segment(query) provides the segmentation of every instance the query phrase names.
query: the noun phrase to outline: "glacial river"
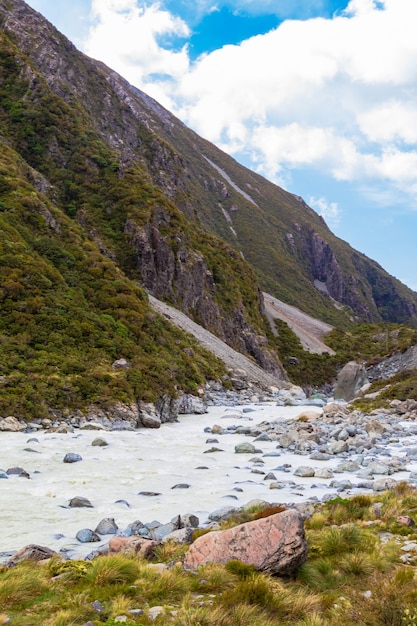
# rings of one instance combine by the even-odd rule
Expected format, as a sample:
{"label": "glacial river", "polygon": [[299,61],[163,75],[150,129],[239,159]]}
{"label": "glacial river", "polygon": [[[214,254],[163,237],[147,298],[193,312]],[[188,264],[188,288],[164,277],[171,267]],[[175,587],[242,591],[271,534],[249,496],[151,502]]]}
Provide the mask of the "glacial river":
{"label": "glacial river", "polygon": [[[0,467],[4,470],[16,466],[23,467],[30,475],[30,479],[14,476],[0,480],[0,561],[9,552],[34,543],[83,555],[98,547],[99,543],[81,544],[74,537],[81,528],[94,529],[103,517],[113,517],[121,530],[134,520],[169,522],[176,514],[195,513],[204,524],[210,512],[228,505],[241,506],[253,499],[262,499],[272,502],[299,502],[313,496],[320,498],[329,491],[329,480],[314,478],[297,478],[292,472],[300,465],[334,468],[340,461],[340,457],[324,462],[313,462],[306,456],[295,455],[279,449],[276,442],[253,442],[262,452],[254,454],[235,454],[237,443],[254,441],[244,435],[212,435],[203,430],[217,423],[224,427],[233,424],[253,426],[261,422],[294,417],[308,407],[279,407],[268,403],[246,407],[241,419],[225,418],[230,407],[212,407],[207,414],[181,416],[179,423],[165,424],[159,429],[119,432],[77,431],[67,434],[40,431],[36,433],[0,433],[1,447]],[[260,468],[266,473],[273,470],[278,481],[295,481],[297,486],[271,490],[263,475],[251,472],[256,467],[251,460],[254,456],[261,457],[265,464]],[[69,508],[68,503],[74,496],[84,496],[92,502],[94,508]],[[67,452],[79,453],[83,460],[69,464],[62,461]],[[98,436],[102,437],[110,444],[105,447],[91,446],[92,441]],[[286,463],[292,464],[288,474],[274,469]],[[355,481],[354,475],[336,474],[338,480],[345,477]],[[218,438],[218,444],[207,443],[207,438]],[[186,483],[190,487],[173,489],[175,485]],[[139,492],[153,492],[161,495],[139,495]],[[206,453],[213,446],[223,451]],[[262,456],[277,451],[281,456]],[[397,480],[408,475],[403,476],[395,474]]]}

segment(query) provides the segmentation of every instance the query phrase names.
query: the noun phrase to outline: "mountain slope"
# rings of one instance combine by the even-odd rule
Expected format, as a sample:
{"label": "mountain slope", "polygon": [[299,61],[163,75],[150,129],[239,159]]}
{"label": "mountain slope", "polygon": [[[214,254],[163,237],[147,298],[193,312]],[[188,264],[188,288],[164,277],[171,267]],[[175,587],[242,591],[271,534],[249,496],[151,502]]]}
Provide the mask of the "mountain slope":
{"label": "mountain slope", "polygon": [[[244,167],[187,128],[169,112],[104,65],[83,55],[38,14],[30,9],[20,0],[3,0],[0,4],[3,26],[40,72],[52,91],[77,111],[89,128],[94,130],[117,157],[120,168],[138,165],[186,217],[221,237],[239,251],[255,270],[261,288],[276,297],[330,323],[345,325],[355,320],[378,321],[384,320],[415,324],[417,317],[417,295],[388,274],[376,263],[355,250],[332,234],[322,219],[299,198],[286,192]],[[152,278],[146,286],[160,298],[170,297],[165,288],[155,286]],[[195,314],[180,296],[174,303],[190,314]]]}
{"label": "mountain slope", "polygon": [[[2,314],[0,324],[0,400],[3,412],[32,416],[99,405],[106,408],[175,396],[179,389],[193,391],[207,379],[224,376],[225,366],[178,329],[152,311],[145,291],[177,308],[263,368],[277,381],[286,379],[265,310],[261,287],[276,297],[334,325],[347,326],[357,320],[390,320],[417,324],[417,295],[387,274],[383,269],[335,237],[321,219],[302,201],[250,171],[192,132],[161,106],[104,65],[85,56],[42,17],[20,0],[0,0],[0,293]],[[122,358],[128,363],[125,369],[113,365]]]}

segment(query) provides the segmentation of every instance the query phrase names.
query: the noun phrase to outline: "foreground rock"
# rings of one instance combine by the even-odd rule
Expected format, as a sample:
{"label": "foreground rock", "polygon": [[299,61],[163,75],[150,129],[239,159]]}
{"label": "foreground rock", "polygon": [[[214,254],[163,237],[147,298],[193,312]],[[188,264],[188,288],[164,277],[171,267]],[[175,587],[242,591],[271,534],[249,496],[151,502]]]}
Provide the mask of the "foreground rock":
{"label": "foreground rock", "polygon": [[271,516],[243,524],[224,531],[211,532],[198,538],[191,546],[186,555],[184,564],[186,568],[195,568],[208,563],[226,563],[231,560],[239,560],[246,564],[255,566],[258,570],[271,574],[285,576],[293,574],[307,559],[308,549],[305,537],[303,522],[301,515],[295,510],[287,510]]}
{"label": "foreground rock", "polygon": [[30,544],[25,546],[19,550],[8,560],[7,565],[9,567],[15,567],[18,563],[29,560],[32,561],[40,561],[48,559],[54,556],[60,556],[59,554],[50,548],[34,544]]}

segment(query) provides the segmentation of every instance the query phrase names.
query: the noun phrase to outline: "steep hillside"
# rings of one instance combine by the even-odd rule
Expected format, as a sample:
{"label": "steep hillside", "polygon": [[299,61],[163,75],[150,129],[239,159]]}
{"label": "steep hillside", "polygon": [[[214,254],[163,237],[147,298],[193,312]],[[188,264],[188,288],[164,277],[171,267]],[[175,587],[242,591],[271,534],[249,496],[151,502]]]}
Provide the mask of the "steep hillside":
{"label": "steep hillside", "polygon": [[[184,126],[180,121],[144,93],[133,87],[109,68],[84,56],[37,13],[29,9],[22,0],[0,0],[0,19],[5,30],[40,73],[52,91],[75,111],[91,133],[97,134],[113,155],[113,167],[124,173],[134,166],[139,166],[162,192],[186,217],[221,237],[239,251],[255,270],[261,288],[276,297],[332,324],[346,326],[355,321],[388,321],[417,324],[417,295],[388,274],[376,263],[355,250],[332,234],[322,219],[298,197],[288,193],[247,169]],[[172,287],[156,268],[143,269],[143,256],[137,264],[140,277],[158,297],[167,298],[193,316],[193,308],[178,292],[172,299]],[[104,240],[96,212],[79,206],[79,199],[69,180],[65,201],[72,207],[75,217],[97,231]],[[138,238],[135,228],[130,234],[136,248],[145,241],[148,249],[154,252],[148,229]],[[161,216],[152,221],[153,232],[161,230]],[[54,156],[59,157],[63,150],[58,141]],[[92,167],[103,167],[103,161],[95,161]]]}
{"label": "steep hillside", "polygon": [[383,269],[335,237],[321,219],[301,200],[251,172],[188,129],[170,113],[104,65],[85,56],[42,17],[20,0],[0,0],[0,294],[2,307],[0,353],[2,360],[0,383],[1,412],[31,415],[98,405],[104,407],[127,406],[197,388],[206,378],[218,378],[226,372],[223,364],[151,310],[145,291],[177,308],[270,373],[277,380],[286,379],[265,310],[261,289],[327,322],[346,328],[356,320],[389,320],[417,325],[417,295],[387,274]]}

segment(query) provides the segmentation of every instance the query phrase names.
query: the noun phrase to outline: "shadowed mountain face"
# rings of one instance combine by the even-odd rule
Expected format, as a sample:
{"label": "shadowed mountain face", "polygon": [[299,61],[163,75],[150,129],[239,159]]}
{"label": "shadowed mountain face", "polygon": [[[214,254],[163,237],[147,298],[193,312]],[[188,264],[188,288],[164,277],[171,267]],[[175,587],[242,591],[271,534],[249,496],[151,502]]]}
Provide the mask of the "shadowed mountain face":
{"label": "shadowed mountain face", "polygon": [[[32,377],[29,390],[25,388],[24,413],[35,407],[79,405],[94,402],[134,402],[182,387],[192,389],[208,377],[217,377],[223,367],[197,346],[187,347],[188,338],[151,312],[142,288],[171,304],[276,376],[284,376],[265,314],[261,289],[333,325],[348,326],[354,321],[389,321],[417,324],[417,295],[329,231],[322,219],[300,199],[256,175],[192,132],[161,106],[104,65],[85,56],[41,16],[20,0],[0,0],[0,180],[2,339],[5,408],[19,410],[19,376]],[[130,370],[113,372],[111,361],[123,357],[131,362]]]}

